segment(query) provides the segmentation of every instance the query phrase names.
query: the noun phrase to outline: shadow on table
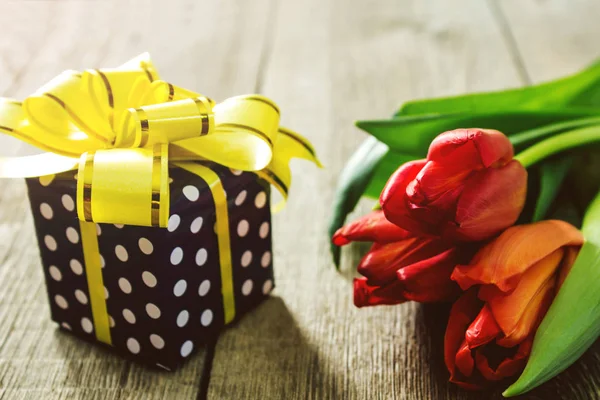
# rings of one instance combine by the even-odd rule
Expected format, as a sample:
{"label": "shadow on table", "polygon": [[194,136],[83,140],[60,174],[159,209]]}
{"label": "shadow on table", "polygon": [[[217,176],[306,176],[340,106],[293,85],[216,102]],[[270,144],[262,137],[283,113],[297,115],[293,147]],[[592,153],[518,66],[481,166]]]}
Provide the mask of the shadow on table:
{"label": "shadow on table", "polygon": [[209,393],[211,398],[230,398],[293,399],[322,398],[335,399],[342,398],[346,388],[340,385],[349,383],[342,377],[334,376],[326,361],[304,335],[293,315],[280,297],[272,296],[221,336],[217,345],[212,368]]}

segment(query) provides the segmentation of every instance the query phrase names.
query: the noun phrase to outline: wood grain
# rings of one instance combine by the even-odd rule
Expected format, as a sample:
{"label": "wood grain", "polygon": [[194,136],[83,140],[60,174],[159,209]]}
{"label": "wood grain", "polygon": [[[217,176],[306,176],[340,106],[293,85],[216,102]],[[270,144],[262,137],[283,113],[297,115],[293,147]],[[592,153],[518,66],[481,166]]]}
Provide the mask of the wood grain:
{"label": "wood grain", "polygon": [[[543,0],[488,0],[338,0],[170,1],[10,1],[0,2],[0,95],[22,98],[64,69],[116,65],[143,51],[150,51],[161,73],[172,83],[198,90],[218,100],[237,94],[257,91],[273,98],[282,108],[283,123],[312,139],[327,169],[321,170],[301,162],[294,163],[294,182],[288,207],[274,218],[276,279],[275,295],[220,337],[213,355],[200,354],[177,373],[156,373],[57,331],[50,322],[44,285],[23,184],[19,181],[0,181],[0,399],[193,399],[204,395],[200,390],[203,370],[211,366],[208,399],[501,399],[500,390],[472,394],[448,384],[442,357],[447,306],[406,304],[394,307],[355,309],[351,300],[353,269],[365,247],[355,246],[344,251],[342,274],[336,273],[329,259],[326,223],[337,177],[346,160],[365,136],[351,125],[353,120],[389,116],[400,103],[410,99],[519,86],[576,71],[597,56],[596,38],[600,30],[593,16],[600,15],[600,5],[593,1]],[[599,344],[562,375],[523,398],[589,399],[600,398]],[[0,137],[0,146],[6,154],[22,150],[15,142]],[[366,212],[371,205],[364,201],[353,216]]]}

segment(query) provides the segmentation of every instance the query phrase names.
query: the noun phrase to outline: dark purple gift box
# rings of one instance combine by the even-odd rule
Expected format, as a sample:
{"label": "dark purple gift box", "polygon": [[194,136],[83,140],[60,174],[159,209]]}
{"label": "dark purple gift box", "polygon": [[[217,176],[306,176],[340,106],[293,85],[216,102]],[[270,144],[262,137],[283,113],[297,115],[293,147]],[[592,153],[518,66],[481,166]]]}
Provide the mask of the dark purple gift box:
{"label": "dark purple gift box", "polygon": [[[142,362],[171,370],[178,366],[204,343],[218,334],[225,324],[218,244],[215,228],[215,204],[207,184],[199,177],[181,168],[170,168],[171,209],[168,229],[104,224],[97,224],[98,243],[103,265],[102,273],[113,347],[116,351]],[[26,179],[47,286],[52,317],[61,327],[86,340],[96,341],[81,240],[80,224],[76,214],[76,171],[71,171],[54,176]],[[207,165],[218,174],[227,194],[236,320],[251,310],[269,294],[273,287],[271,241],[270,186],[252,173],[242,173],[211,163]]]}

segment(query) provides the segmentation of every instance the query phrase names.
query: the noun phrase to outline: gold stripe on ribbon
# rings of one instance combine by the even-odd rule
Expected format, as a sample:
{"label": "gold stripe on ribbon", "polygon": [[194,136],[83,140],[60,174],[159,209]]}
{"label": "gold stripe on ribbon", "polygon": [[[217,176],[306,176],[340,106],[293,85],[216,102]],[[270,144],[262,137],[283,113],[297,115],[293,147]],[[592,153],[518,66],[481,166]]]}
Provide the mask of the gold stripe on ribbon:
{"label": "gold stripe on ribbon", "polygon": [[221,279],[222,284],[221,288],[223,299],[225,325],[229,323],[235,318],[235,303],[233,283],[233,273],[232,268],[228,210],[226,194],[219,176],[209,168],[199,164],[193,163],[174,163],[179,167],[184,169],[200,177],[207,183],[212,194],[215,205],[216,215],[216,231],[218,242]]}
{"label": "gold stripe on ribbon", "polygon": [[96,338],[100,341],[107,344],[112,345],[109,317],[107,309],[102,272],[102,269],[97,237],[96,224],[90,222],[80,221],[80,228],[84,259],[91,308]]}

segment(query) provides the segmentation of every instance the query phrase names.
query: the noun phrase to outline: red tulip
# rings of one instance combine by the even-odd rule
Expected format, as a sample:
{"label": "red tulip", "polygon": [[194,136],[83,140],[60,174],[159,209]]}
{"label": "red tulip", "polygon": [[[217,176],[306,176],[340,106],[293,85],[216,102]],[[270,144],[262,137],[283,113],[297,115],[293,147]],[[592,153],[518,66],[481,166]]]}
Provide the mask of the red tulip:
{"label": "red tulip", "polygon": [[380,202],[388,220],[417,235],[440,236],[447,239],[462,241],[480,241],[490,238],[515,223],[524,206],[527,184],[527,172],[519,162],[513,159],[513,147],[507,137],[499,131],[480,129],[460,129],[443,133],[431,143],[427,158],[403,164],[389,179],[381,195]]}
{"label": "red tulip", "polygon": [[382,304],[397,304],[410,300],[422,302],[432,302],[455,299],[459,291],[458,285],[449,278],[454,267],[464,261],[465,251],[438,239],[417,237],[386,220],[382,211],[374,211],[337,231],[333,238],[334,245],[343,245],[353,241],[371,241],[375,243],[360,262],[357,270],[365,277],[354,280],[354,302],[357,307]]}
{"label": "red tulip", "polygon": [[451,277],[467,292],[453,305],[445,335],[445,363],[451,375],[450,381],[467,388],[480,388],[488,381],[499,380],[519,373],[524,367],[530,352],[533,338],[557,291],[572,266],[583,241],[582,233],[566,222],[553,220],[512,227],[481,249],[473,258],[470,264],[457,266]]}

